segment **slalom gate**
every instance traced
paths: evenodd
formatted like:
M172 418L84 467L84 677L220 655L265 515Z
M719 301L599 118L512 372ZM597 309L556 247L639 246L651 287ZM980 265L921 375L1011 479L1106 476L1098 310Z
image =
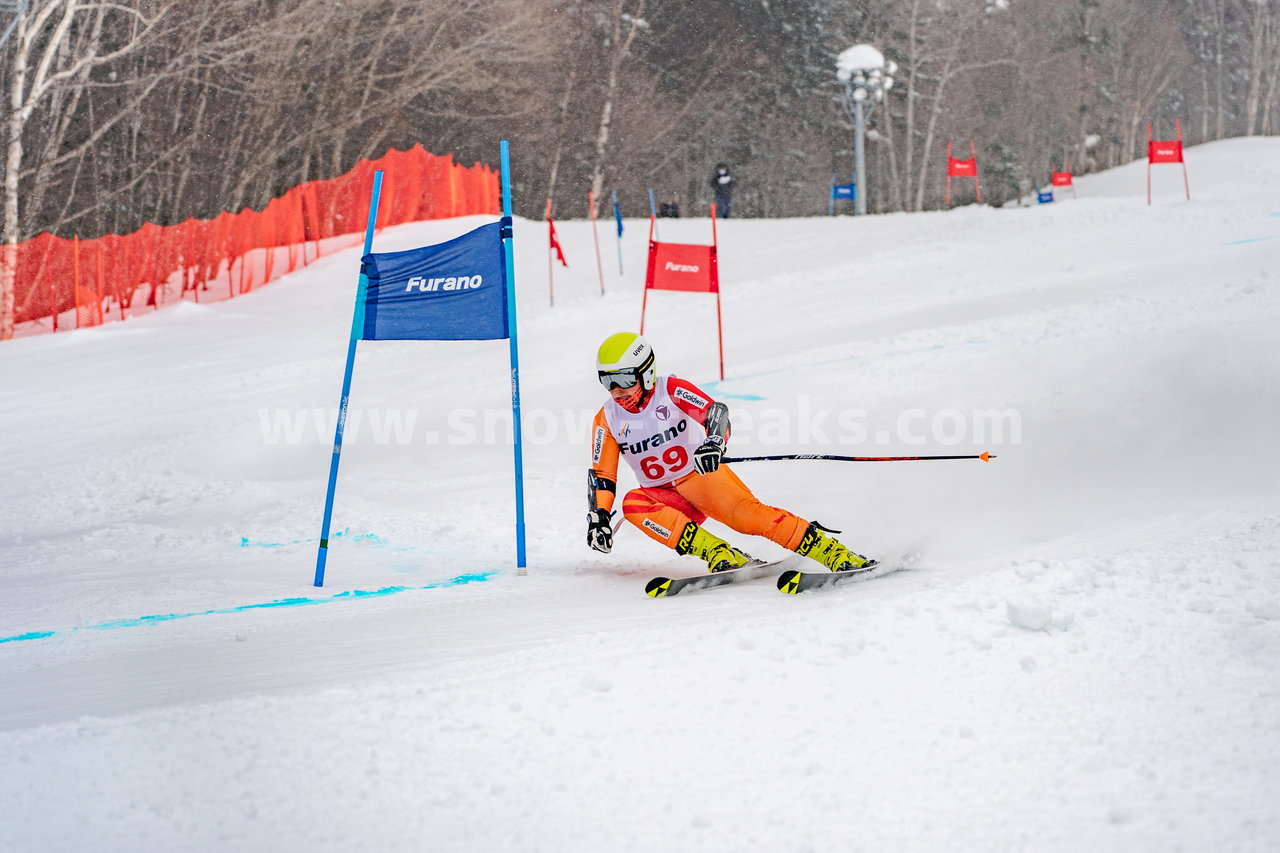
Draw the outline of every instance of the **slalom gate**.
M1183 152L1182 134L1179 120L1175 120L1177 135L1176 140L1152 140L1152 125L1148 123L1148 148L1147 189L1148 205L1150 206L1152 197L1151 192L1151 165L1156 164L1182 164L1186 200L1190 201L1189 182Z
M448 241L399 252L373 253L372 245L378 219L383 173L377 169L372 174L360 269L336 425L314 579L316 588L324 584L339 465L359 341L411 341L507 340L511 372L498 381L510 382L513 423L516 563L519 574L526 574L526 549L523 478L523 463L509 148L507 140L500 141L502 217Z
M363 160L341 177L298 184L259 211L225 212L210 220L189 219L177 225L145 224L135 233L84 240L42 234L17 245L15 325L49 319L49 326L31 331L54 331L92 326L182 298L206 303L241 295L314 261L323 254L358 244L368 187L376 170L396 175L394 190L385 201L380 226L432 219L497 213L500 193L498 174L486 165L464 167L447 156L433 156L417 145L406 151L391 150L377 161Z
M654 238L655 216L651 215L650 222L649 248L640 326L640 335L644 333L649 290L667 290L715 294L720 378L724 378L723 340L717 251L716 210L714 203L709 206L713 241L711 245L656 242Z
M1051 172L1051 187L1071 187L1073 198L1077 198L1076 192L1073 181L1073 175L1069 164L1061 171L1055 171Z
M965 161L952 156L952 143L948 140L947 153L946 199L947 207L951 206L951 183L953 177L974 178L976 198L978 204L982 202L980 182L976 157L976 146L971 139L971 157Z

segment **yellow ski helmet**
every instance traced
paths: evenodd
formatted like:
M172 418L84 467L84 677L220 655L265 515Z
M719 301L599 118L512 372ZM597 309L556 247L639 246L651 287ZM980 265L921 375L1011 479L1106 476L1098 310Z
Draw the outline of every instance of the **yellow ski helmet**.
M629 388L641 382L644 391L652 391L656 385L656 369L653 348L645 338L635 333L621 332L610 336L600 345L597 356L597 368L599 380L607 391L615 387Z

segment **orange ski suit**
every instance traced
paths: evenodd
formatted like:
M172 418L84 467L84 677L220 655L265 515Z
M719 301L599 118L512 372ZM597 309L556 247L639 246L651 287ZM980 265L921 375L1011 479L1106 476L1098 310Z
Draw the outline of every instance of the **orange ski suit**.
M721 522L737 532L765 537L792 551L804 537L810 522L791 512L762 503L727 465L721 464L717 470L708 474L690 473L668 483L631 489L623 498L622 510L626 519L651 538L674 549L687 524L691 521L700 525L708 518ZM610 511L614 506L620 449L617 438L610 429L602 406L592 425L593 445L592 471L596 481L596 506ZM667 382L669 391L684 389L692 393L672 397L676 405L703 425L712 401L710 397L687 381L676 377L659 377L658 382ZM707 405L698 406L688 401L690 397L704 399Z

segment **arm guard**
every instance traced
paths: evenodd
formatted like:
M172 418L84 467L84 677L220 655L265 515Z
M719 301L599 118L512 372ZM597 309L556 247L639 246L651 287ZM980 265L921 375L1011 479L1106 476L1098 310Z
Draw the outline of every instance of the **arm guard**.
M704 424L708 439L722 444L726 440L730 427L728 408L723 402L715 402L709 407Z
M588 506L589 512L595 512L598 506L597 491L602 490L616 493L616 481L597 475L594 471L589 469L587 473L587 488Z

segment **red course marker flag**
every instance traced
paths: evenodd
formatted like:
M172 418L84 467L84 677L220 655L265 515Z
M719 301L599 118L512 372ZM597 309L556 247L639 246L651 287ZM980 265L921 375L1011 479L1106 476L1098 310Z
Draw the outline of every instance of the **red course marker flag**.
M549 234L549 248L554 251L557 258L562 265L567 268L568 265L564 254L561 245L558 240L553 220L548 216Z

